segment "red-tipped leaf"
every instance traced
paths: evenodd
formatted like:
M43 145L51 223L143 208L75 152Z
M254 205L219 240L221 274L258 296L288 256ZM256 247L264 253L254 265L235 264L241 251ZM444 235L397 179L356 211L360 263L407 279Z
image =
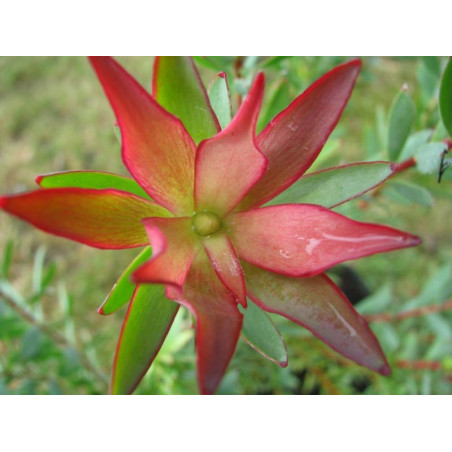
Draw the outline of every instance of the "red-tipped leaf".
M234 297L223 285L215 273L204 251L200 251L197 256L189 273L185 284L183 298L177 301L186 306L193 312L196 322L196 339L197 361L198 381L201 393L206 394L213 394L216 390L234 353L241 329L243 320L242 314L238 310Z
M327 276L321 275L311 278L292 278L267 272L244 262L244 269L248 295L258 306L269 312L279 314L293 321L306 328L337 352L363 366L385 375L391 372L383 352L375 336L364 320L355 310L345 296Z
M141 221L144 218L152 216L168 216L168 212L163 208L138 196L121 191L111 189L105 190L99 190L75 188L49 188L17 195L13 195L0 198L0 207L6 211L30 223L43 231L77 241L95 247L105 249L117 249L137 247L147 245L149 241Z
M195 196L195 203L198 211L204 210L213 212L219 215L225 215L233 209L262 175L266 169L267 161L256 145L255 138L255 128L263 93L264 83L263 74L259 74L234 119L224 130L213 138L200 143L196 157Z
M314 276L339 263L383 252L417 245L421 240L417 237L389 227L374 224L357 222L320 206L307 204L290 204L256 209L231 215L228 221L232 242L239 258L243 259L262 268L289 276Z
M246 297L245 284L242 270L240 262L230 241L227 235L218 233L204 239L203 244L212 265L220 280L233 294L241 305L247 307Z
M178 291L182 288L184 281L199 247L200 246L194 233L191 229L191 218L146 218L143 222L151 244L153 252L152 258L137 270L133 273L133 281L139 283L157 283L174 286Z
M133 392L149 368L161 347L177 313L179 305L165 298L163 286L147 284L137 286L125 318L121 331L115 354L111 384L111 394L129 394Z
M257 144L268 160L268 168L265 174L247 195L238 208L242 210L263 204L282 192L300 177L313 163L338 121L345 107L350 96L361 66L360 60L354 60L337 67L320 78L268 124L258 137Z
M109 57L91 57L92 64L116 115L122 138L122 155L125 165L136 180L155 201L177 215L191 214L193 207L193 180L195 145L181 121L162 108L119 64Z

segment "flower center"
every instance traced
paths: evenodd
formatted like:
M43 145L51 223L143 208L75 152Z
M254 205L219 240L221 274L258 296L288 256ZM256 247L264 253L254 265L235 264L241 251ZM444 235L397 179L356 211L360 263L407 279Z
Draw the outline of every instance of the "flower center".
M212 213L208 212L200 212L195 214L193 218L193 228L197 234L203 236L207 236L213 234L222 228L222 223L220 219L217 215Z

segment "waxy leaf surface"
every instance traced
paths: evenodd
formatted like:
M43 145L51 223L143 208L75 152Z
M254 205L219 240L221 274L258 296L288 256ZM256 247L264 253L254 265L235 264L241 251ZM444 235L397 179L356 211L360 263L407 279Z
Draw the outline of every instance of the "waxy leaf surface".
M195 234L191 231L191 218L182 218L147 218L143 220L153 251L152 258L137 270L133 273L133 281L139 283L158 283L172 286L177 290L181 289L185 280L187 274L200 245L196 240Z
M198 382L202 394L213 394L218 386L230 360L233 356L242 326L243 317L237 307L234 296L227 290L217 277L205 252L201 250L198 254L188 275L184 289L183 298L176 300L191 310L196 320L196 338Z
M234 214L227 220L231 233L231 238L239 258L268 270L285 275L303 277L314 276L339 263L378 253L420 244L419 238L395 229L374 224L357 222L322 207L308 204L292 204L288 205L272 206Z
M337 67L318 80L269 123L259 135L257 141L260 149L268 159L268 168L264 175L250 191L237 209L242 210L257 206L266 202L283 191L299 178L313 163L337 123L344 108L350 96L361 65L358 59Z
M106 249L117 249L138 247L147 245L149 241L141 221L143 218L155 216L167 216L168 212L159 206L135 195L113 189L105 190L98 190L75 188L49 188L17 195L0 198L0 207L12 214L47 232L83 243L94 247Z
M133 272L150 259L153 250L149 247L146 247L130 264L117 281L98 311L100 314L105 315L111 314L119 309L130 301L137 285L133 283L131 279Z
M180 305L165 298L163 285L140 285L136 289L124 321L116 351L114 362L111 389L112 394L131 394L146 373L164 341Z
M264 83L263 74L259 74L235 117L228 127L213 138L205 141L198 148L196 158L195 204L198 211L206 210L221 216L230 212L263 174L267 165L267 161L257 147L255 140L255 128L263 93Z
M153 83L153 95L160 105L180 119L196 144L205 139L210 138L220 131L220 127L198 72L191 57L183 56L161 56L156 58L154 66Z
M203 239L203 244L210 261L217 275L221 281L234 295L240 304L246 307L246 295L244 278L240 262L230 241L226 234L218 233Z
M36 178L36 182L43 188L55 188L74 187L92 189L114 189L128 192L149 200L148 194L139 186L135 180L115 174L93 171L68 171L66 172L53 173L41 175Z
M288 362L287 349L284 341L279 331L266 312L258 307L248 299L247 302L247 309L242 310L244 317L242 331L242 338L253 348L266 358L274 362L281 367L286 367Z
M273 205L295 203L317 204L326 207L331 208L341 204L359 196L376 187L394 173L396 166L388 162L371 162L369 163L358 163L329 169L309 174L302 177L286 190L271 200L267 205Z
M176 215L193 214L193 182L194 162L196 146L180 120L166 111L118 64L110 57L91 57L92 64L116 115L122 138L122 156L125 165L134 178L153 199Z
M385 375L389 373L390 369L376 338L365 322L334 283L323 274L312 278L292 278L268 272L251 265L244 263L244 269L246 280L248 295L258 306L267 311L281 315L305 327L336 351L349 358L361 365Z

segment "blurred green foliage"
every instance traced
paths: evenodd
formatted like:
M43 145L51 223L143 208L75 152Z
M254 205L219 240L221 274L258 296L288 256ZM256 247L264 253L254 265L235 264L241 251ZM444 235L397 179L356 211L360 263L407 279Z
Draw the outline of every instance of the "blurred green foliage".
M390 319L371 323L392 366L393 374L384 378L341 358L307 331L279 317L271 316L287 342L290 364L285 370L264 359L242 340L219 390L223 394L450 394L452 389L452 310L397 319L399 313L441 304L452 298L452 235L449 227L452 210L452 170L445 171L440 185L436 182L448 132L441 120L438 103L441 79L447 60L439 57L398 58L363 58L363 70L347 109L312 170L355 161L392 160L402 162L414 157L418 165L402 172L378 189L335 209L357 220L389 224L421 236L424 244L417 248L371 257L347 264L352 273L333 269L331 276L345 288L344 274L355 274L354 287L364 287L355 307L364 315ZM95 311L136 252L99 251L46 235L14 219L0 215L0 394L105 394L124 308L116 315L99 317ZM120 146L115 134L114 117L86 60L82 58L0 58L0 194L33 189L36 174L65 170L88 169L126 174L120 160ZM235 111L257 71L264 70L267 78L266 94L258 126L259 130L319 76L348 58L340 57L199 57L195 58L206 86L221 70L227 74ZM142 394L197 393L193 330L187 310L181 309L162 349L136 392ZM151 86L152 59L127 57L118 59L147 87Z

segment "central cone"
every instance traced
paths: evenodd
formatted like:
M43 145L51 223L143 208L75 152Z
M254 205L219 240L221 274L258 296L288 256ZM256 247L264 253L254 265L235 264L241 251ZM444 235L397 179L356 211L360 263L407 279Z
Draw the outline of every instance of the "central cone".
M193 226L196 233L202 236L207 236L213 234L221 229L222 225L220 218L216 215L212 213L208 212L198 212L193 218Z

